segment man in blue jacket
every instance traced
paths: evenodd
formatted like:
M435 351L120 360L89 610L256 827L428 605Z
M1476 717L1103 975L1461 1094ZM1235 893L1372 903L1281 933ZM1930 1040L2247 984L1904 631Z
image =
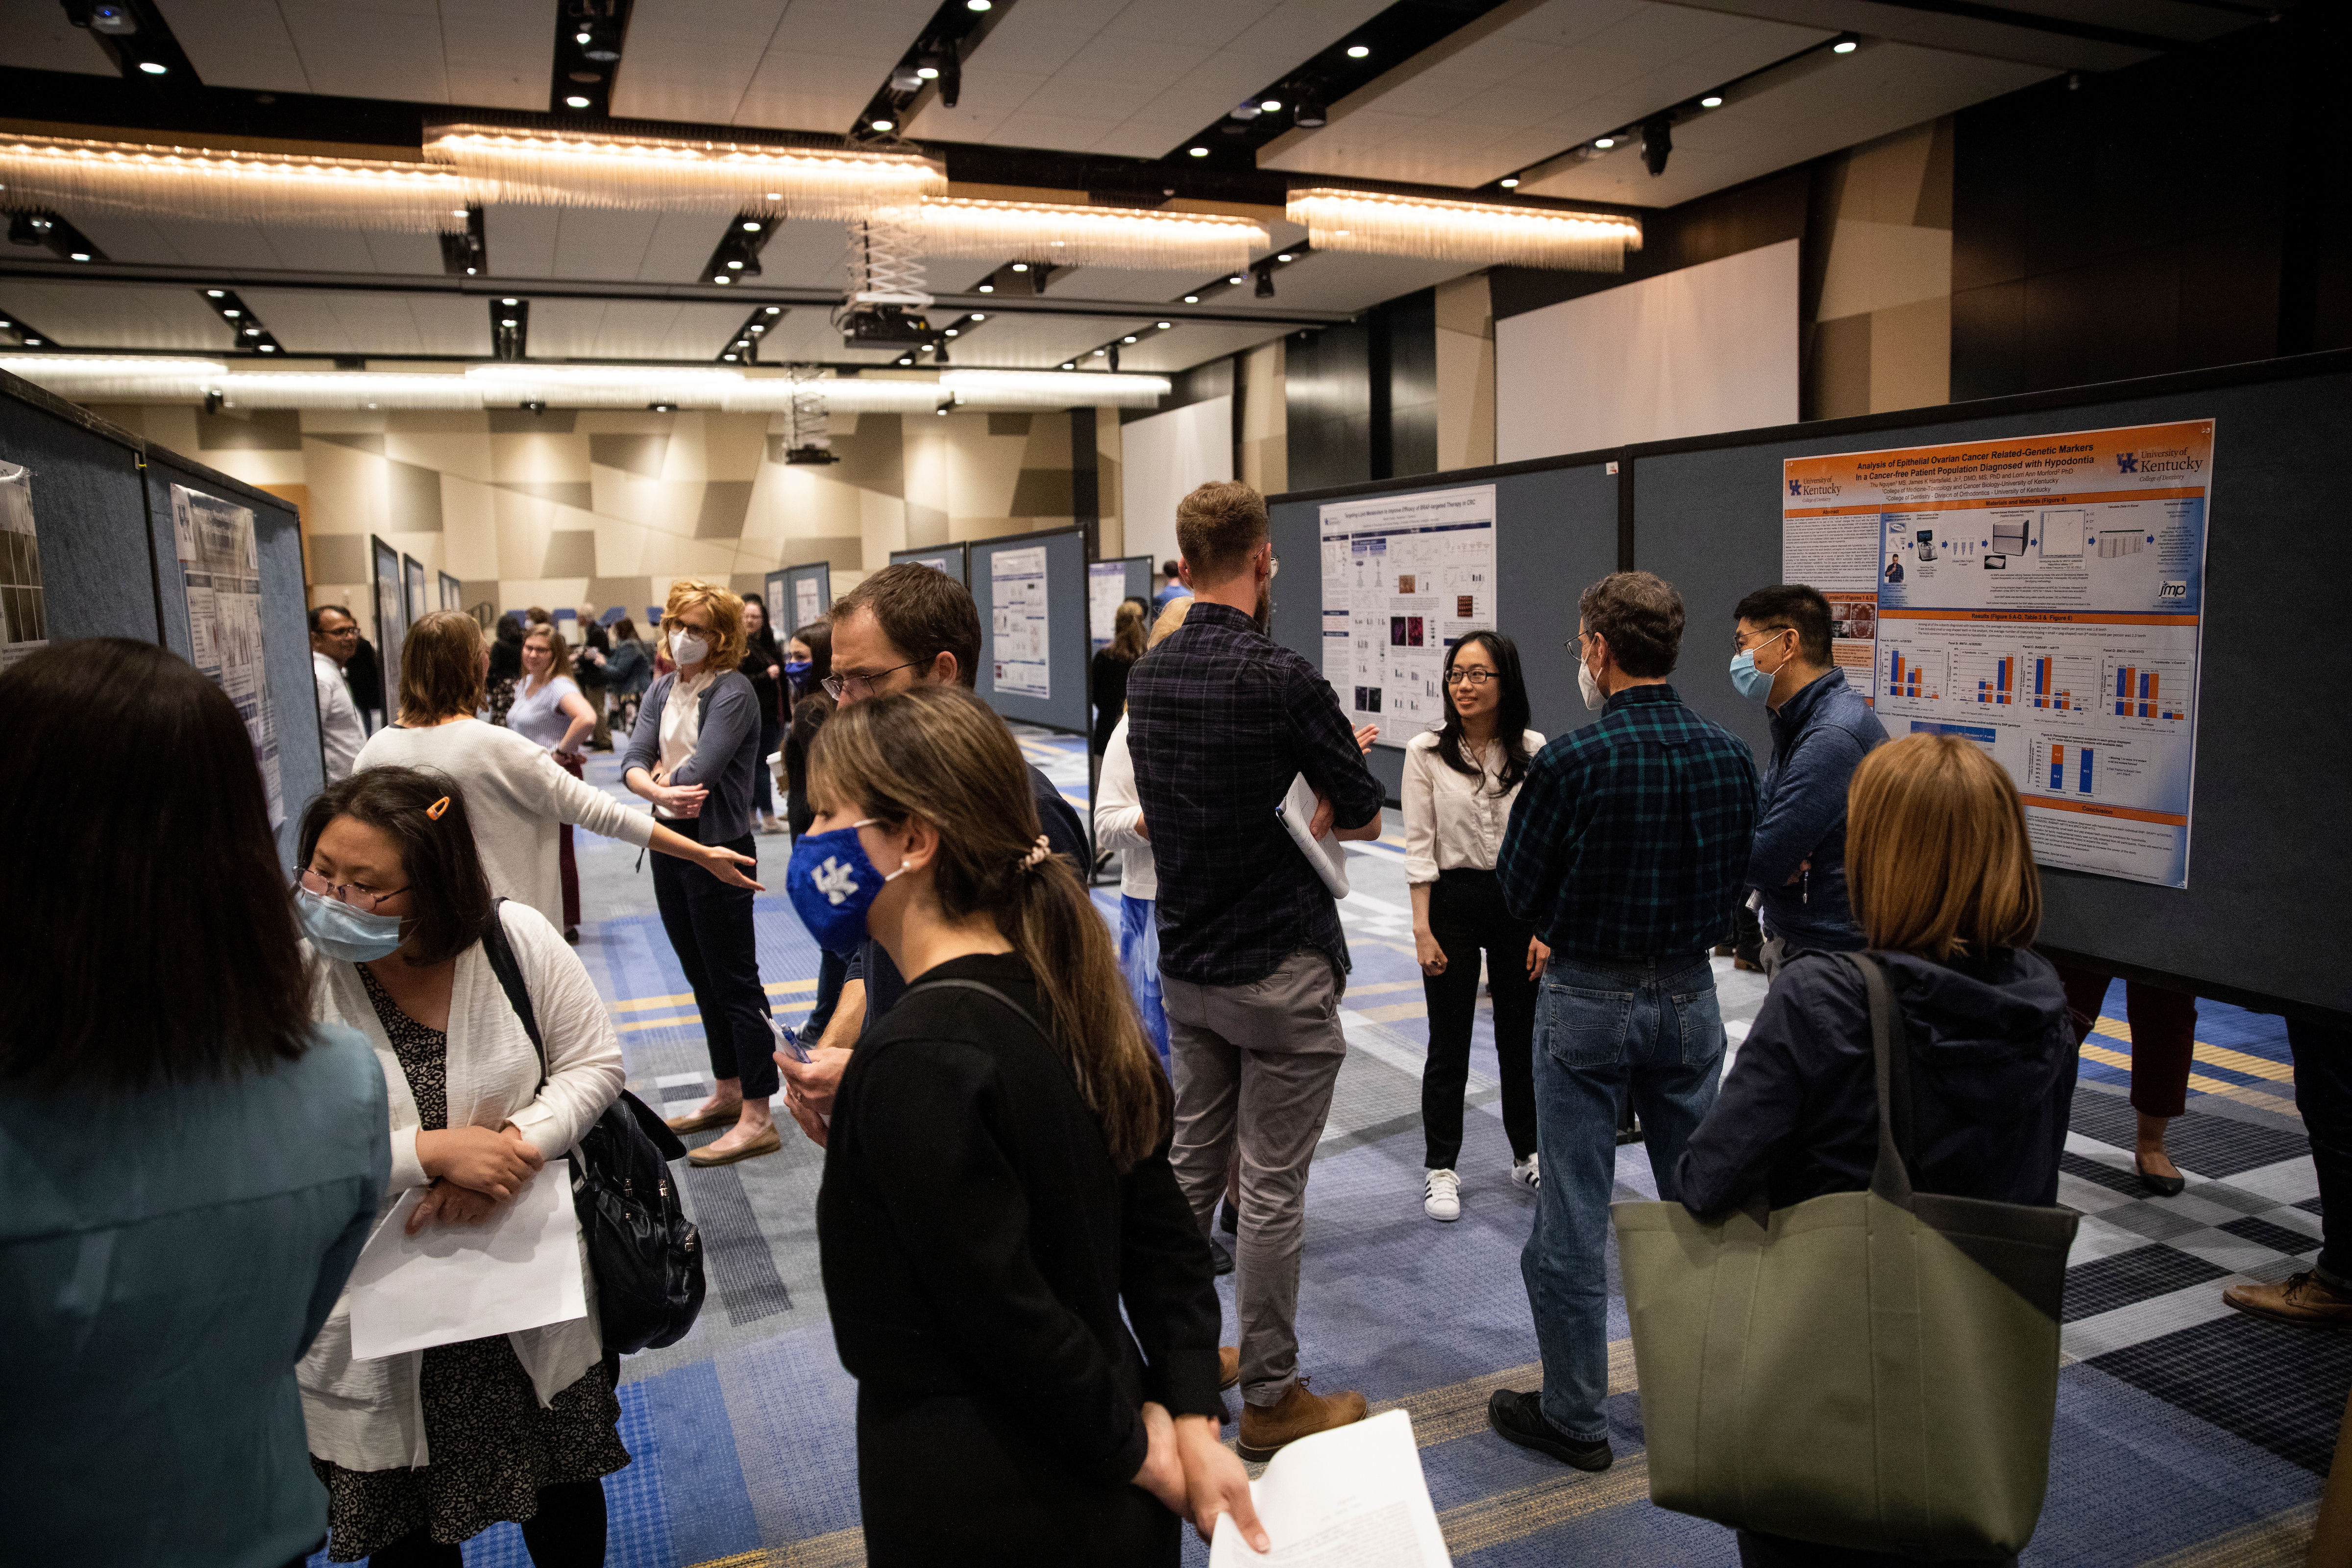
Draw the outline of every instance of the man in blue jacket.
M1830 607L1822 595L1809 585L1779 584L1756 590L1737 605L1733 680L1743 695L1767 704L1773 740L1772 763L1766 773L1746 881L1760 894L1763 969L1770 977L1799 952L1855 951L1867 945L1849 907L1845 871L1846 801L1852 775L1864 755L1888 737L1865 699L1832 663Z

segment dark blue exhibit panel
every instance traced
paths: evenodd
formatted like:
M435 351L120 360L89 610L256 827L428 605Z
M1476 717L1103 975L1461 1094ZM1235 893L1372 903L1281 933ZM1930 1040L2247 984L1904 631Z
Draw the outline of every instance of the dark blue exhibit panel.
M1084 531L1073 528L969 542L968 548L971 594L978 609L984 641L976 686L977 693L1005 718L1077 733L1090 732L1091 716L1088 679L1091 647L1087 624L1087 557ZM1047 644L1045 698L997 689L995 563L1003 553L1038 548L1045 550Z

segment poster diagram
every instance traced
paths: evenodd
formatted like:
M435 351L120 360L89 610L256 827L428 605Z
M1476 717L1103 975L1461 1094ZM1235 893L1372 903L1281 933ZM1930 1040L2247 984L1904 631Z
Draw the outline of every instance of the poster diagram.
M1041 546L997 552L991 560L994 688L998 694L1050 699L1046 549Z
M1487 485L1402 496L1386 496L1328 503L1320 508L1324 672L1355 724L1378 723L1382 729L1380 743L1402 748L1413 734L1441 723L1444 709L1440 681L1447 648L1469 631L1495 626L1495 486Z
M1121 560L1088 563L1089 630L1092 647L1098 650L1109 644L1114 633L1118 608L1126 597L1126 563Z
M29 471L22 467L0 459L0 671L47 646L46 608L31 499Z
M807 626L824 617L824 607L821 602L820 584L815 577L802 577L793 581L793 599L794 617L793 624L795 627Z
M262 634L261 589L252 510L175 484L171 494L176 552L183 569L194 664L226 693L236 707L253 742L273 827L284 821L285 810L278 738L268 692Z
M2040 863L2179 888L2187 884L2202 593L2215 423L2203 421L1787 460L1784 464L1784 575L1819 587L1832 604L1836 662L1869 694L1890 734L1954 733L1982 746L2007 768L2023 797Z

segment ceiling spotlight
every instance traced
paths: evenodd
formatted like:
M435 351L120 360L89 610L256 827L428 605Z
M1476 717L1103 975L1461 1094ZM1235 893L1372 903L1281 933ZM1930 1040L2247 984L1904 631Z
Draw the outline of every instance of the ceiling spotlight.
M762 226L758 221L745 221L740 226L742 231L748 233L756 233L761 231Z
M592 34L584 30L575 35L575 43L584 47L592 41Z
M271 353L275 352L275 345L267 343L259 345L259 352L266 353Z
M782 314L782 307L771 306L764 309L764 313L770 316L776 316Z
M755 323L748 328L748 333L754 335L764 333L767 326L763 323Z
M261 330L257 326L248 326L243 329L243 335L249 336L260 336Z
M1606 151L1613 148L1616 143L1614 137L1601 137L1596 139L1592 144L1598 150Z
M1289 263L1295 259L1294 255L1289 253L1277 254L1276 260L1282 263Z
M1319 92L1301 91L1295 97L1293 113L1294 123L1299 127L1315 128L1323 126L1328 120Z
M1498 182L1500 187L1506 189L1517 189L1521 183L1517 176L1506 176Z
M1346 51L1348 58L1354 59L1367 58L1370 51L1367 46L1357 44L1349 47Z
M515 298L501 298L500 304L507 307L512 307L518 305L520 301Z
M166 74L168 68L165 65L153 61L141 61L139 67L141 71L149 75L159 76Z
M70 253L70 259L77 262L89 262L92 258L91 254L87 252L77 252Z
M206 293L209 298L219 299L225 297L226 290L216 289L207 289Z
M1858 47L1858 38L1849 34L1840 37L1832 47L1832 53L1843 55L1854 52Z
M888 119L877 118L870 122L870 129L879 132L887 132L894 130L895 122Z
M940 75L937 67L926 64L918 67L915 74L919 79L926 81L934 80Z
M730 259L725 264L730 270L740 270L745 264L740 259Z
M992 0L966 0L966 9L977 13L984 13L992 8Z
M1103 357L1107 354L1108 350L1104 348L1098 348L1092 352L1092 357Z
M1132 344L1136 342L1139 339L1134 335L1126 335L1121 340L1123 343Z
M236 309L224 309L222 312L226 318L234 320L241 316L242 312Z
M1075 362L1064 362L1060 367L1062 370L1068 371L1075 369Z
M476 275L478 271L478 268L473 266L468 266L465 270L467 275L471 276Z
M1189 294L1183 297L1183 302L1196 304L1200 302L1200 297L1196 294Z
M1278 111L1282 107L1281 100L1275 99L1270 98L1261 100L1258 106L1262 111L1270 113Z
M512 329L519 326L519 321L514 318L503 318L499 324L503 328Z
M1209 150L1203 146L1194 146L1188 149L1189 155L1197 158L1207 157Z
M1700 100L1701 107L1706 109L1712 109L1719 107L1723 104L1724 99L1718 95L1708 95Z
M971 318L974 322L984 321L987 318L984 313L973 312Z
M1228 277L1227 283L1234 285L1239 285L1247 280L1245 275L1237 274Z
M738 356L735 353L730 352L725 353L721 356L723 360L729 363L733 363L737 361Z
M950 411L949 405L943 405L935 409L935 414L940 416L946 416Z
M26 337L24 341L27 346L43 346L44 340L37 337Z
M575 94L568 96L565 100L568 107L577 110L584 110L590 106L591 100L588 97Z
M911 365L913 362L911 356L905 356L897 360L895 363L901 366Z
M983 283L980 285L977 291L982 293L992 293L994 289L994 285Z
M730 275L723 273L712 277L712 283L719 285L727 285L731 283L733 279Z
M471 217L469 209L453 209L451 216L463 219Z
M951 338L959 334L959 329L953 328L947 328L944 332L944 336Z
M1029 269L1028 264L1022 262L1012 263L1011 270L1016 273L1026 273Z
M771 202L777 202L783 199L782 193L772 192L765 194L765 199Z
M1170 330L1172 326L1171 322L1165 321L1156 322L1156 330Z

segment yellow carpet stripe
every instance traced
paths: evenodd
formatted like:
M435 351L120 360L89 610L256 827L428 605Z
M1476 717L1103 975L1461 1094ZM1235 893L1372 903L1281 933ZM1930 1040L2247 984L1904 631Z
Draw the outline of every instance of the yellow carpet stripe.
M2296 1102L2270 1091L2267 1088L2231 1083L2193 1073L2189 1078L2189 1087L2200 1092L2229 1099L2298 1121L2302 1120ZM2080 1050L2085 1058L2127 1071L2131 1066L2131 1057L2085 1041Z
M1646 1455L1636 1455L1621 1460L1597 1476L1571 1470L1547 1480L1444 1510L1437 1518L1450 1553L1458 1558L1466 1553L1518 1540L1589 1515L1649 1499Z
M615 1025L615 1033L625 1033L697 1026L701 1022L698 1012L690 1012L673 1016L637 1020ZM778 1004L773 1010L780 1015L809 1010L814 1006L813 998Z
M2192 1054L2195 1059L2217 1067L2278 1082L2292 1083L2294 1076L2292 1066L2246 1053L2198 1041L2193 1044ZM2128 1043L2132 1037L2126 1022L2102 1016L2095 1026L2096 1033Z
M673 1006L692 1002L694 998L690 992L673 995L647 997L617 1001L608 1004L608 1011L619 1013ZM813 979L766 983L765 990L771 994L815 990L818 982Z

